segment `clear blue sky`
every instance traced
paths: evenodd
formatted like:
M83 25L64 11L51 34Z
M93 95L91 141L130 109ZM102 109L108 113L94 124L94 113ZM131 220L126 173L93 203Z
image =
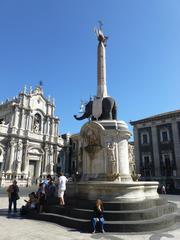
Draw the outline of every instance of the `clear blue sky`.
M109 36L106 52L107 56L107 83L109 95L115 98L118 104L118 119L128 122L164 112L179 109L180 85L180 0L174 0L65 0L0 0L0 78L1 88L0 101L16 96L24 85L35 87L41 79L44 84L44 92L46 96L50 95L56 99L56 114L60 119L60 133L77 133L84 122L77 122L72 115L78 113L81 99L88 100L90 95L96 95L97 85L97 58L96 54L97 42L93 29L100 18L104 22L104 33Z

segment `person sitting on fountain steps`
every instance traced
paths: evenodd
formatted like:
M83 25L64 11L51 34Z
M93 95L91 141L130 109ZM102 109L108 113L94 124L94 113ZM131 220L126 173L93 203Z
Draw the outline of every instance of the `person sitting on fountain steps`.
M92 233L95 233L96 231L96 223L99 222L102 233L104 233L104 223L103 210L104 212L103 202L99 199L97 199L95 205L93 215L93 217L91 221L92 226L93 230Z

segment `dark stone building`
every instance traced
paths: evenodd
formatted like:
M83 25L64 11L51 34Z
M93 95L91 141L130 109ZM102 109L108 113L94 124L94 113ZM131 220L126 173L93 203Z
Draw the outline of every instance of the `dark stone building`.
M176 110L178 111L174 111L156 115L151 117L130 122L134 129L135 161L136 159L136 171L141 174L141 180L158 180L161 184L165 184L168 190L170 189L171 191L180 189L180 110Z

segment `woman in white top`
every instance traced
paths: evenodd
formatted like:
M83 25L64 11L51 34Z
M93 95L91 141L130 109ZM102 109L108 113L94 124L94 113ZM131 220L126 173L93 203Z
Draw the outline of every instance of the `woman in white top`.
M62 171L60 174L58 186L58 195L60 202L58 203L62 206L63 205L65 205L64 198L64 193L66 189L66 184L68 180L64 175Z

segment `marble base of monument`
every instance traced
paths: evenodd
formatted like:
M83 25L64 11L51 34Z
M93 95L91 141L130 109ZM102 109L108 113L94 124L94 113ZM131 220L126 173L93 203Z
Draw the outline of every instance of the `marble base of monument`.
M159 197L158 193L157 192L158 182L121 182L99 181L83 181L85 182L79 181L81 182L73 183L69 183L68 186L67 193L66 193L69 198L73 197L86 200L91 200L95 201L98 197L104 201L130 202L136 202L145 200L150 199L158 199Z
M98 181L110 181L127 182L132 181L131 175L129 170L128 149L128 139L130 138L131 134L128 129L127 125L124 121L110 120L104 120L102 121L92 121L87 123L82 126L80 133L80 138L82 154L82 169L78 171L81 173L83 181L87 181L91 180Z

